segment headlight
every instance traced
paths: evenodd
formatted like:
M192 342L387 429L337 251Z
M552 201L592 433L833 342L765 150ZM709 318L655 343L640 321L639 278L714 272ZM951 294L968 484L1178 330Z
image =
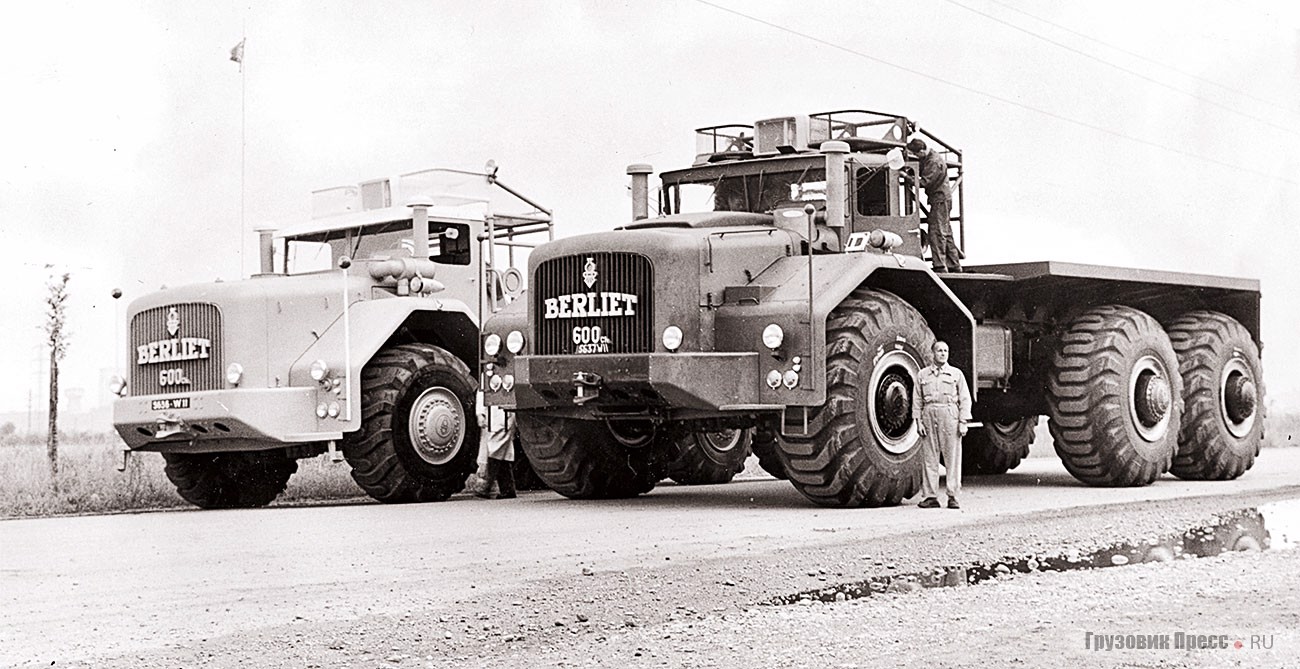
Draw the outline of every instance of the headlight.
M500 390L502 386L503 382L502 377L497 375L493 375L489 380L489 385L492 391Z
M506 342L506 349L512 354L518 354L524 348L524 337L521 331L513 330L507 335Z
M340 405L336 402L331 402L327 408L327 414L331 417L338 417L340 410Z
M768 325L764 330L762 334L762 340L764 345L771 350L775 350L779 348L783 342L784 337L784 333L781 327L774 323Z
M409 288L412 293L419 293L423 292L424 286L424 280L418 276L414 276L409 281Z
M510 374L506 374L501 377L502 381L501 385L502 389L508 392L512 390L514 386L515 382L514 376Z
M674 325L670 325L663 331L662 338L663 343L666 349L670 351L675 351L682 345L683 335L681 329Z
M492 333L487 336L484 341L484 351L487 356L495 356L499 353L501 346L501 338L497 333Z
M327 414L328 409L326 403L320 403L316 408L316 415L320 418L325 418Z
M766 378L766 383L770 388L775 389L781 385L782 381L782 375L780 371L774 369L769 372Z
M109 385L110 392L114 395L120 397L126 397L127 383L125 379L118 375L114 375L110 378Z
M226 378L229 384L234 385L238 385L242 379L244 371L242 367L239 363L232 363L227 367L226 374Z
M318 359L311 364L310 373L312 379L318 381L323 380L329 372L328 364L323 360Z
M789 370L785 372L782 380L785 386L790 389L795 388L799 382L799 377L798 373L792 370Z

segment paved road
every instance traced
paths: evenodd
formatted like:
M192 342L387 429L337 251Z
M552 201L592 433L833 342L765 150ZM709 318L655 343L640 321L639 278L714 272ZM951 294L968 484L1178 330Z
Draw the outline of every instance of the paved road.
M641 499L605 502L572 502L550 492L529 493L514 501L487 502L463 496L441 504L394 506L371 504L227 511L190 511L0 522L0 667L45 658L114 655L170 643L199 644L204 639L307 619L317 624L379 613L397 615L546 577L619 570L650 561L705 559L833 542L843 530L882 536L1070 507L1263 491L1300 484L1300 448L1266 450L1253 470L1237 481L1190 483L1168 476L1145 488L1091 490L1075 482L1054 458L1033 458L1006 476L969 480L962 512L914 508L840 510L810 507L788 483L762 479L709 487L662 487Z

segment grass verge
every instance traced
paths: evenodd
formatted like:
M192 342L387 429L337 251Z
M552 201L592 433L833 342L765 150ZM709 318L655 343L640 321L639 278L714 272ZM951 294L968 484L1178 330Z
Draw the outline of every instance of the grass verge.
M148 510L190 506L177 493L163 471L163 458L157 453L135 453L128 459L126 471L116 470L121 446L117 440L95 435L74 437L60 444L58 491L52 487L44 443L0 443L0 518L27 517ZM326 455L299 461L299 469L274 504L297 504L365 497L352 480L347 464L329 462Z

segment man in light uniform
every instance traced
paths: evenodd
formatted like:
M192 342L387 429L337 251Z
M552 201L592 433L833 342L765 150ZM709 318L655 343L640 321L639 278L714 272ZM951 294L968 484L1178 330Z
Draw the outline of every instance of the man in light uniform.
M933 346L933 363L920 371L912 402L912 418L916 423L921 437L924 469L922 483L923 500L917 505L923 508L939 508L937 493L941 452L946 468L946 488L949 509L961 508L957 498L961 484L961 439L967 432L967 424L971 418L971 398L966 379L960 370L948 364L949 348L945 342L937 340Z

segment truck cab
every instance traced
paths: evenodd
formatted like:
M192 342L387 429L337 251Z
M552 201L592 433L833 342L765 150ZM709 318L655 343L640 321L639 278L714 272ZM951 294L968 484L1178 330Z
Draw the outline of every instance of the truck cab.
M733 124L696 129L697 154L693 166L660 174L659 213L664 216L703 211L746 212L776 216L774 224L801 231L805 226L804 205L811 203L816 207L814 253L840 251L849 236L879 230L896 234L903 240L893 251L921 257L928 252L923 223L924 206L918 199L915 183L918 162L903 149L911 137L923 137L946 158L954 200L952 220L957 238L962 239L962 153L898 115L862 110L845 110L762 120L752 125ZM817 150L830 141L845 143L847 150L844 186L827 181L825 159ZM842 203L827 214L828 188L835 190L835 200Z

